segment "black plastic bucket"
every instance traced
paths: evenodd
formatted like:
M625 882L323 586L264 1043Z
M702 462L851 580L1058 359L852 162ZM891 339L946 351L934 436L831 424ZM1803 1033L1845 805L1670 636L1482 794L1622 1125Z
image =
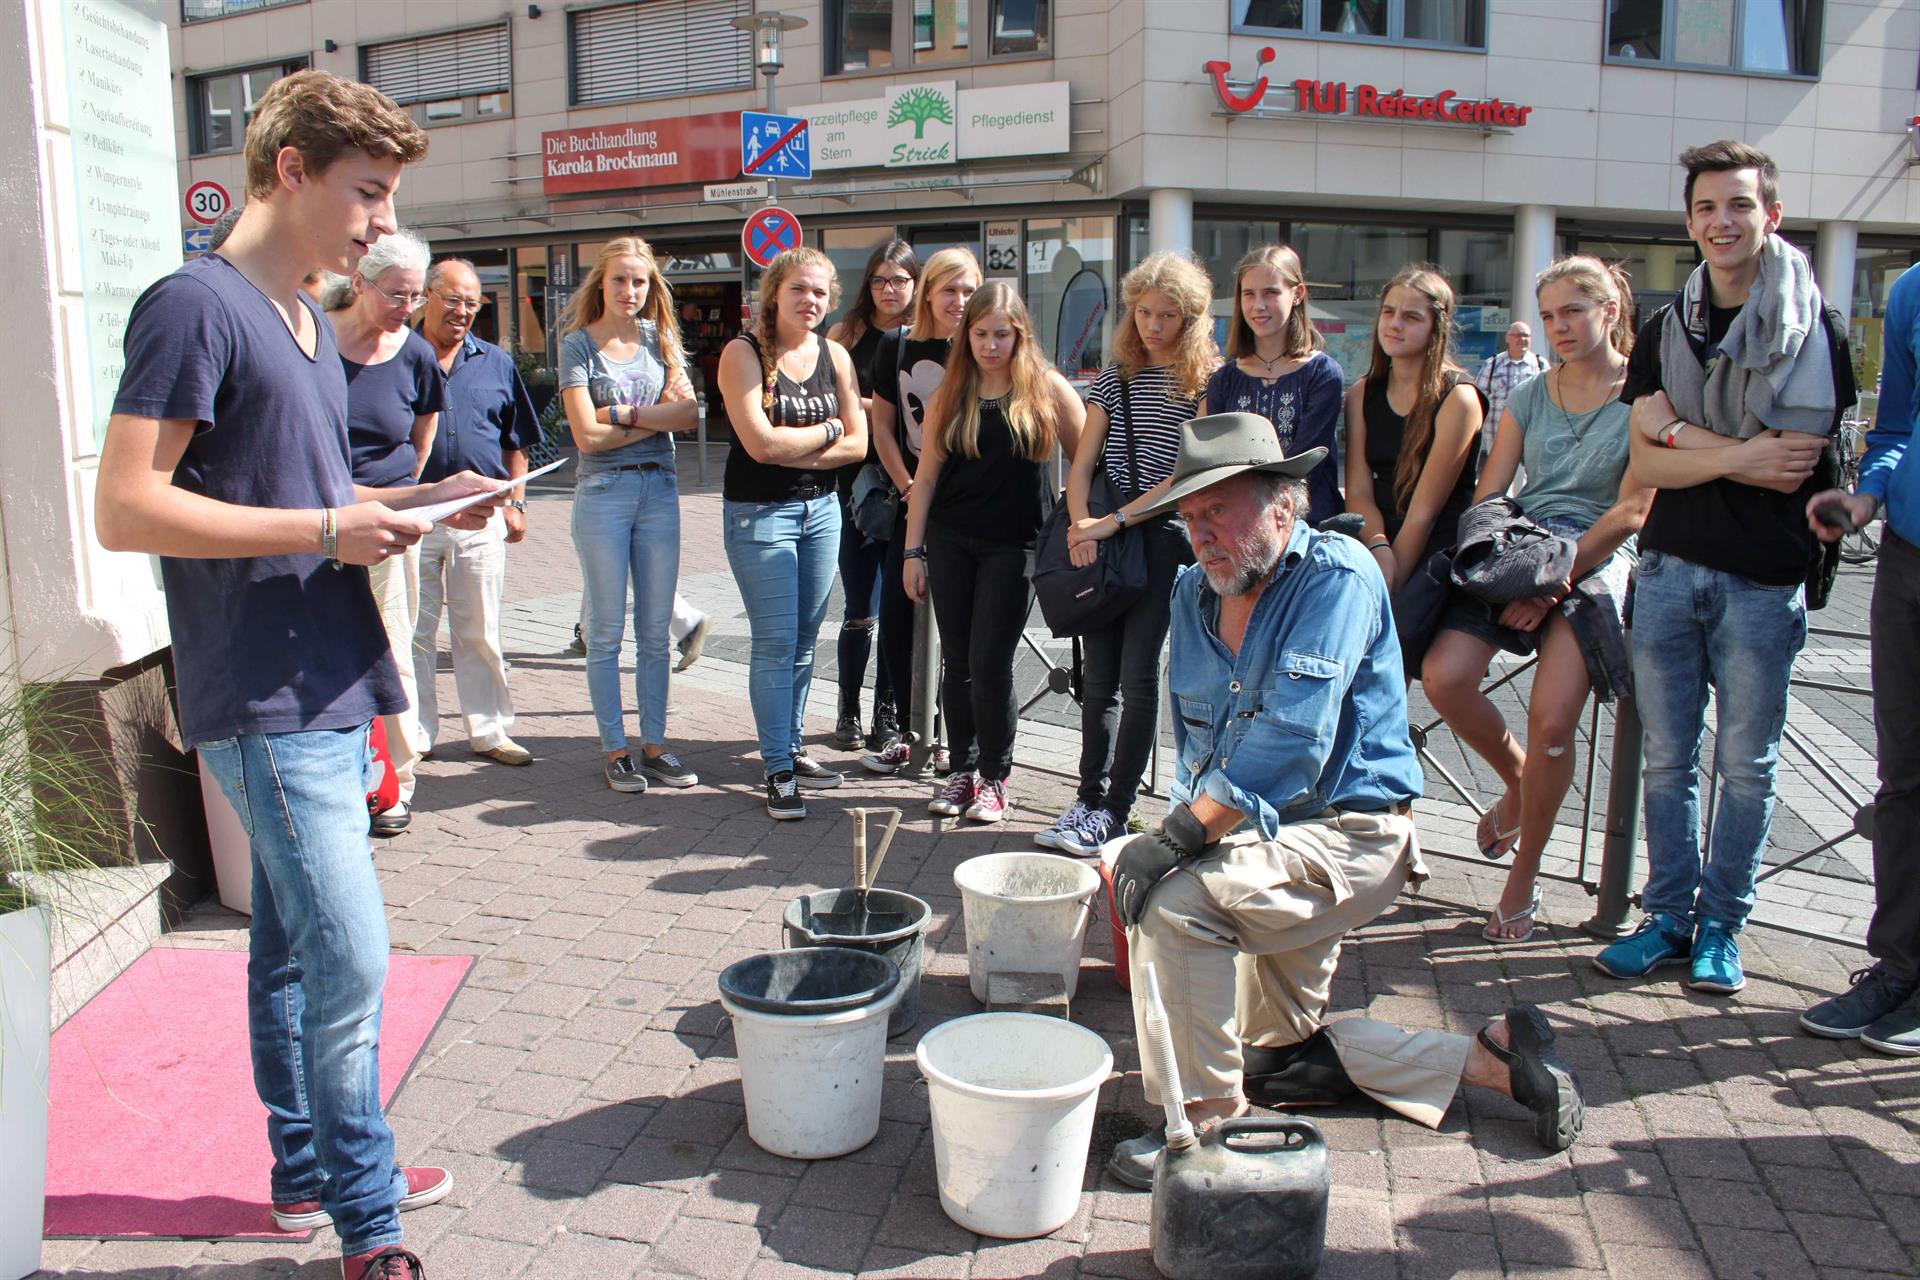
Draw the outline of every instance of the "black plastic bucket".
M719 976L719 988L728 999L743 1007L766 1013L796 1015L836 1013L860 1008L884 1000L900 983L900 973L893 963L882 956L848 948L816 947L755 955L730 965Z
M836 926L857 910L857 891L849 887L818 892L792 900L784 914L784 936L789 948L843 948L873 954L891 961L898 971L904 993L888 1019L888 1038L895 1038L917 1025L925 933L931 918L931 905L914 895L882 889L869 889L867 907L874 915L907 922L885 930L854 935L822 929L819 917L832 916Z

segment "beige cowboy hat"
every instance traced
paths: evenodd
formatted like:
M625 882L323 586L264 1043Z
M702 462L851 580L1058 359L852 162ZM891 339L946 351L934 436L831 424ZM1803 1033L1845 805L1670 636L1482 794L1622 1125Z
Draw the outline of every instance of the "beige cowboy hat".
M1304 477L1326 458L1328 450L1317 446L1289 458L1282 449L1271 421L1254 413L1232 412L1191 419L1182 425L1178 454L1168 490L1153 506L1134 513L1135 520L1165 512L1190 495L1246 471L1262 471L1296 479Z

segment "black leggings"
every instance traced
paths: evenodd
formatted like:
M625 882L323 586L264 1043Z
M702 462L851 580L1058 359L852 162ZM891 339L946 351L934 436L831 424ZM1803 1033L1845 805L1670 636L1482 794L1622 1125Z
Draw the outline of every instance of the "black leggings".
M989 781L1005 781L1011 771L1017 712L1013 682L1013 663L1031 602L1031 547L958 534L934 524L927 530L927 576L944 657L943 700L954 770L974 770Z
M1084 669L1081 723L1083 742L1080 764L1078 798L1090 808L1104 807L1123 823L1130 812L1153 746L1157 718L1160 656L1169 628L1172 584L1180 567L1193 561L1184 533L1167 516L1149 521L1139 529L1147 547L1148 583L1147 595L1120 620L1083 636Z

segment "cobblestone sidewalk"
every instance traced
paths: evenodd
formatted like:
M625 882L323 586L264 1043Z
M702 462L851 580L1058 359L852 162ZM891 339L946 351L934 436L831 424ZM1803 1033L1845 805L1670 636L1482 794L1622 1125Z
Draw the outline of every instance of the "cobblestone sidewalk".
M398 949L475 955L477 964L392 1110L403 1159L451 1166L459 1183L447 1203L408 1215L404 1225L434 1280L667 1276L1149 1277L1147 1200L1098 1172L1112 1143L1147 1128L1128 1004L1111 977L1106 930L1092 929L1074 1018L1108 1038L1122 1076L1106 1088L1078 1216L1054 1236L1024 1243L984 1240L949 1223L938 1206L927 1107L907 1037L890 1045L883 1126L873 1145L844 1159L810 1164L766 1156L746 1136L733 1042L721 1019L715 974L735 958L779 946L779 913L800 892L847 883L851 804L899 804L909 812L880 880L923 896L934 908L921 1030L973 1010L953 867L975 853L1019 848L1070 799L1068 740L1030 733L1004 829L961 829L926 819L918 786L853 777L801 823L772 824L760 806L743 667L721 647L675 683L672 737L704 783L690 792L621 796L604 788L579 661L560 655L579 596L563 494L534 500L532 535L510 562L512 682L521 717L514 735L540 758L527 770L477 762L457 743L424 765L413 830L376 848ZM1479 934L1502 870L1443 861L1426 890L1355 935L1335 984L1335 1008L1468 1034L1517 999L1540 1002L1556 1021L1589 1100L1586 1136L1569 1154L1540 1155L1518 1107L1497 1097L1463 1096L1436 1133L1356 1107L1318 1117L1335 1156L1326 1276L1846 1277L1912 1275L1920 1265L1920 1064L1800 1034L1799 1011L1844 984L1859 951L1757 929L1745 935L1751 983L1739 997L1713 1000L1666 980L1633 987L1600 976L1577 926L1591 908L1579 890L1552 884L1534 941L1494 949ZM48 1275L228 1279L268 1276L332 1277L331 1233L306 1244L52 1241ZM717 497L709 490L685 496L683 585L730 637L746 634L719 544ZM244 921L205 904L163 945L244 947ZM1458 818L1422 802L1422 826L1449 842ZM458 699L443 669L442 706Z

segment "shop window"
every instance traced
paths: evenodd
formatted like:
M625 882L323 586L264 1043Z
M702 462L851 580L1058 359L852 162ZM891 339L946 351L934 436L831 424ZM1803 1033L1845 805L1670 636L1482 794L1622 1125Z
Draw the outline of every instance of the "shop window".
M1038 340L1055 367L1077 385L1085 386L1110 359L1115 291L1115 219L1106 216L1030 219L1026 226L1026 296Z
M1608 62L1659 65L1743 73L1767 73L1812 78L1819 74L1825 0L1609 0L1606 46Z
M822 234L821 248L834 264L841 291L840 304L822 323L820 331L825 333L844 316L856 300L866 262L874 250L897 235L897 229L891 224L878 226L827 229Z
M410 109L416 121L431 126L505 115L510 113L511 63L510 27L503 23L361 47L361 79L384 92L397 103Z
M280 78L307 67L306 59L291 59L283 62L190 77L187 82L190 153L197 156L238 151L242 146L245 130L263 94Z
M643 98L691 95L752 88L754 74L750 34L729 25L730 19L752 13L752 0L633 0L627 3L575 10L568 14L571 104L577 107Z
M305 2L305 0L182 0L181 7L183 21L187 23L200 22Z
M548 346L547 332L551 320L547 307L547 250L541 246L534 246L515 250L515 345L522 350L540 353L543 359Z
M909 67L927 68L969 65L1000 58L1049 56L1053 0L824 0L825 24L830 37L824 42L825 75L854 74Z
M1856 251L1851 316L1852 346L1864 412L1872 413L1877 408L1884 336L1883 325L1889 291L1902 274L1920 260L1920 252L1911 247L1873 247L1863 244Z
M1235 32L1308 36L1324 39L1349 39L1459 48L1485 49L1488 0L1230 0L1231 26Z

